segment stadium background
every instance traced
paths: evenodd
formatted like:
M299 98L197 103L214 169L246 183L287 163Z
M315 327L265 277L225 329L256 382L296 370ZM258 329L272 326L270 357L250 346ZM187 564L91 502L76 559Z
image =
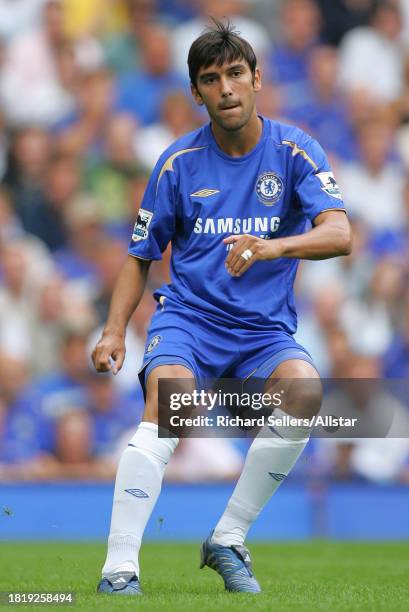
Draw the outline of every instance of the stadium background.
M310 350L323 377L408 378L409 368L409 1L380 3L369 0L73 0L0 0L0 494L2 539L56 539L103 538L107 533L114 475L119 454L141 416L143 405L136 374L142 355L146 328L154 307L151 291L167 280L169 253L151 267L148 289L128 328L126 366L116 378L93 373L89 353L101 330L146 182L157 157L173 140L206 120L190 100L186 63L188 46L206 25L206 15L227 16L254 46L265 78L257 103L260 113L298 124L320 141L330 157L346 201L354 231L355 249L350 257L322 262L302 262L297 282L297 299L300 327L297 339ZM361 440L352 443L314 440L288 480L252 532L254 538L409 538L409 440ZM218 517L242 464L247 442L209 439L183 441L169 467L164 493L149 526L151 538L201 538ZM397 399L385 398L385 411Z

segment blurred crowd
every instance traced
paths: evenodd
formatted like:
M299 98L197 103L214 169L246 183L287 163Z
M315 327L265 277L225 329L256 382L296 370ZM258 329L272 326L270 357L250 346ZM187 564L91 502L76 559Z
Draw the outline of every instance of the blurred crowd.
M112 479L121 449L142 416L143 399L137 376L144 346L146 328L155 307L151 291L168 280L169 251L151 267L148 289L128 328L126 365L117 377L94 374L89 354L106 318L112 289L126 255L128 240L149 175L159 155L172 141L208 120L191 100L186 63L189 45L205 29L209 16L228 17L254 46L263 75L263 89L258 95L259 113L298 125L320 141L329 156L346 202L354 232L354 251L349 257L319 262L302 262L297 282L298 340L309 349L323 377L354 378L409 378L409 0L86 0L0 0L0 480L74 478ZM409 482L409 442L404 438L397 442L365 440L328 445L315 440L297 471L334 477ZM168 478L184 480L235 478L243 462L243 448L224 440L185 440L169 466ZM384 396L385 409L406 399ZM390 457L387 471L370 457Z

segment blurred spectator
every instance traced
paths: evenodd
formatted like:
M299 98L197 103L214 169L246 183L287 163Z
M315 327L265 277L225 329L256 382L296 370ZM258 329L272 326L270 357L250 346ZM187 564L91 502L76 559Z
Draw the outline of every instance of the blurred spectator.
M104 130L103 161L99 163L89 164L85 178L87 189L99 200L101 218L104 223L119 226L125 225L127 233L130 225L129 212L132 193L132 181L142 177L147 177L148 173L144 166L135 158L134 141L139 138L139 132L135 121L132 115L123 113L111 115ZM148 149L151 144L148 140L144 140L144 144Z
M328 396L325 401L330 402L332 413L347 415L352 414L358 419L359 434L366 437L343 439L319 439L317 445L318 463L327 474L337 479L363 479L380 483L399 481L409 483L408 461L409 457L409 414L402 403L390 392L392 388L384 383L369 380L380 376L380 364L376 358L364 357L351 353L346 374L348 379L362 379L343 383L335 390L332 397Z
M64 209L79 187L80 179L79 166L76 159L65 155L59 155L51 156L51 139L48 133L38 128L27 128L16 135L13 154L5 179L5 183L13 196L11 200L20 219L24 230L38 237L52 250L63 247L66 242L67 236L64 221Z
M35 400L28 387L29 373L25 362L1 351L0 356L2 366L0 370L0 480L31 479L42 479L51 475L52 459L44 454L42 448L43 425L41 416L37 410Z
M108 33L117 31L123 29L126 25L128 15L126 10L127 0L87 0L87 3L82 0L61 0L64 8L64 30L70 39L75 39L82 38L88 35L102 37Z
M115 453L118 441L124 432L132 428L135 430L141 420L144 407L143 397L141 388L132 399L121 393L114 384L112 375L109 373L105 375L98 374L91 374L87 387L88 392L87 403L87 409L92 419L92 452L95 457L115 460Z
M334 278L331 282L325 283L311 295L311 302L307 307L304 305L303 315L300 319L296 336L298 342L307 346L321 375L324 376L332 376L332 362L329 356L328 351L327 340L332 333L340 329L340 316L345 298L345 294L342 286L334 283Z
M397 378L409 380L409 293L406 282L406 296L403 302L403 313L402 320L396 328L394 336L384 355L383 364L383 372L385 377L390 378Z
M353 352L350 346L348 337L345 331L340 326L335 328L335 326L326 332L326 343L328 362L327 376L331 378L339 378L344 379L348 377L350 361Z
M99 255L96 262L99 285L97 294L94 297L93 303L98 317L98 324L102 325L107 320L110 301L115 284L126 257L126 248L122 241L109 240L105 242L104 248L99 251Z
M342 309L341 320L349 339L350 346L361 354L379 356L385 352L392 339L394 312L400 301L403 277L403 269L400 261L388 260L380 260L372 271L372 280L360 300L347 300Z
M64 210L64 222L67 229L67 241L62 248L55 252L55 259L56 265L65 278L76 282L88 296L92 295L97 283L98 258L102 250L106 248L107 235L103 226L99 202L92 196L85 193L78 193Z
M88 71L82 74L77 92L76 109L54 125L53 131L55 135L58 149L63 153L70 155L82 156L91 161L100 160L103 156L102 135L113 108L114 96L114 85L112 75L106 70L102 68L96 70Z
M8 185L14 196L12 200L16 205L16 211L21 220L24 230L38 237L53 251L64 246L67 240L67 231L64 220L64 211L67 204L77 191L80 183L79 166L76 159L65 155L57 155L51 158L48 155L48 138L45 133L29 130L21 134L16 156L18 163L16 172L7 176Z
M43 446L49 452L54 452L57 427L63 415L70 413L74 409L85 409L86 403L86 383L88 379L90 370L90 359L87 349L87 340L89 329L77 323L76 325L67 325L62 334L62 340L53 370L35 380L33 384L33 390L36 395L40 413L44 423L43 432Z
M400 42L400 37L402 30L402 18L398 4L390 0L381 0L377 5L370 27L356 28L347 34L343 40L340 50L340 82L347 92L365 92L377 101L386 103L397 102L403 91L404 59Z
M33 348L31 362L31 370L36 376L49 374L53 370L58 359L60 348L67 326L80 326L85 324L90 327L94 324L94 312L86 298L69 283L65 283L60 276L54 274L44 278L32 307L33 311L33 316L31 320L30 341Z
M186 75L184 80L171 68L170 55L170 36L168 30L158 25L148 25L144 30L140 40L141 46L141 69L125 73L118 78L117 85L117 98L116 107L118 111L132 113L140 124L145 125L157 122L160 116L160 108L163 100L167 93L176 89L180 89L186 86ZM140 95L141 90L145 93Z
M93 469L91 453L91 421L90 417L82 407L78 407L74 404L67 409L56 421L54 438L51 443L52 448L59 463L59 478L66 477L80 479L86 479L93 476Z
M272 51L267 59L267 69L271 80L281 85L284 92L284 109L290 110L297 107L299 99L304 96L308 81L308 69L310 53L319 40L320 28L320 15L314 0L287 0L282 4L281 17L281 37L273 46Z
M267 30L270 40L276 40L279 38L281 29L280 14L280 10L283 0L247 0L247 13Z
M308 132L319 141L328 154L334 154L342 160L352 160L356 155L354 134L348 111L347 101L340 90L336 76L338 72L338 56L336 50L328 46L317 46L310 52L308 68L309 84L306 88L304 96L298 101L294 102L295 105L288 116L299 125L303 125Z
M73 42L68 40L60 44L55 50L54 58L56 70L60 86L66 98L66 104L59 116L53 119L53 122L63 118L68 112L72 112L75 107L75 100L80 83L80 78L82 73L76 57L75 46Z
M111 374L101 375L90 372L85 382L84 393L81 404L74 404L57 419L53 435L49 443L58 461L59 477L86 479L95 478L103 480L110 480L114 477L117 466L117 459L116 450L118 442L122 435L132 427L134 431L140 421L143 407L141 396L132 400L119 392L114 386Z
M118 74L139 70L141 66L141 58L140 41L146 28L155 23L163 21L163 13L156 13L156 0L124 0L122 9L125 11L125 22L124 27L117 32L106 33L103 39L103 43L106 63L111 70Z
M372 255L368 251L369 235L366 226L352 217L350 218L353 236L353 249L351 254L346 257L313 262L305 261L301 262L300 274L297 280L297 296L301 313L297 335L298 342L308 347L322 376L342 377L345 371L344 366L348 361L350 348L350 340L343 325L343 313L346 308L356 307L365 302L367 289L371 282L374 264Z
M9 245L2 248L1 255L2 286L0 288L0 347L9 354L23 360L29 359L31 352L29 329L31 314L30 297L31 293L27 281L25 253L16 246Z
M184 482L228 481L236 481L240 474L244 463L244 457L234 446L230 439L216 438L182 438L179 443L166 471L165 479L169 481Z
M68 239L68 230L65 218L67 208L79 189L81 176L78 161L75 157L64 155L57 155L51 159L47 170L44 188L44 200L37 208L35 217L27 229L43 240L51 251L55 251L66 246Z
M96 457L93 453L92 428L92 419L86 410L74 406L62 416L56 424L54 441L55 455L57 462L57 475L58 479L95 480L112 480L115 474L116 464L114 460L109 457Z
M331 3L326 0L318 0L318 5L322 15L323 22L322 37L326 43L333 45L338 45L346 33L350 30L359 26L367 26L373 14L376 4L376 0L331 0Z
M49 125L59 119L71 109L73 103L71 95L60 81L56 59L60 46L67 44L63 27L63 13L61 3L57 0L49 0L44 4L42 22L38 28L29 30L14 38L6 50L5 63L0 75L0 96L8 122L14 125L25 123L37 123L45 125Z
M358 126L357 133L359 161L342 165L338 170L337 174L340 186L348 209L359 219L363 220L371 230L399 229L404 222L403 192L404 178L401 168L398 163L391 158L394 145L394 127L382 117L375 116Z
M0 243L7 242L17 238L22 235L24 231L20 221L15 212L10 191L4 187L0 187Z
M187 81L188 79L187 58L189 49L192 43L206 28L209 24L209 16L219 19L228 17L240 33L253 47L260 65L268 50L269 40L267 31L249 16L251 4L248 0L195 0L199 16L185 22L172 30L172 47L173 65L180 75Z
M43 6L47 0L11 0L0 0L0 38L8 43L15 37L25 31L35 28L40 23Z
M330 259L316 262L301 261L301 273L297 283L297 291L302 299L310 300L314 298L317 293L328 288L332 288L337 285L337 295L341 290L345 296L349 296L355 299L360 299L370 281L373 265L373 254L369 252L370 234L365 224L349 215L353 237L353 251L348 257Z
M37 227L37 213L43 204L44 196L44 188L46 173L51 156L52 143L49 134L40 128L30 127L18 131L14 137L8 166L4 181L13 196L13 204L24 228L29 232L32 226Z
M408 269L404 261L399 256L386 254L376 262L373 271L373 275L371 281L371 290L376 300L383 305L387 312L392 326L397 326L404 311L402 307L404 303L405 295L405 290L407 287L407 279Z
M405 77L405 88L403 96L402 96L400 112L401 116L401 123L398 129L397 140L398 151L407 171L409 172L409 51L406 58ZM409 13L409 1L408 4L408 15Z
M165 17L171 24L184 22L196 16L198 12L198 4L197 0L190 1L182 0L159 0L161 1L155 0L156 10L159 15Z
M289 122L287 109L284 105L282 91L278 84L274 84L268 80L263 78L263 85L261 90L257 94L257 109L260 114L277 120L281 120L285 123Z
M161 107L160 121L137 131L135 139L135 149L138 157L148 168L153 169L163 151L173 142L184 134L197 128L199 124L198 117L193 108L191 100L186 96L184 92L172 92L167 95L162 102Z
M3 350L19 359L29 362L35 349L31 343L30 328L33 316L32 304L41 274L47 274L50 270L50 263L42 251L41 244L38 249L36 244L26 244L24 240L20 239L12 242L3 244L0 251L0 270L1 274L0 295L0 350Z

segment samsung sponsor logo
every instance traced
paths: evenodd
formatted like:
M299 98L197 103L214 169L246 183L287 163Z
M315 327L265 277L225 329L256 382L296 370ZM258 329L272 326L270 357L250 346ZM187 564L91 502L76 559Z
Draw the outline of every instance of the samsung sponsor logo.
M262 233L277 232L280 225L280 217L262 217L239 219L241 218L210 218L204 219L198 216L194 228L194 232L198 234L248 234L253 232L258 233Z

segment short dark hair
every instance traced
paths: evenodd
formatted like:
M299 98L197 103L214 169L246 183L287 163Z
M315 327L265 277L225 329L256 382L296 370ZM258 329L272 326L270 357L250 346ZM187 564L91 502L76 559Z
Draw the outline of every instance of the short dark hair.
M252 47L240 34L230 22L224 23L212 18L214 26L210 27L193 42L190 48L188 56L188 64L190 80L193 86L197 87L197 76L201 68L206 68L213 64L220 66L225 63L230 63L236 60L246 60L254 77L257 63L256 56Z

